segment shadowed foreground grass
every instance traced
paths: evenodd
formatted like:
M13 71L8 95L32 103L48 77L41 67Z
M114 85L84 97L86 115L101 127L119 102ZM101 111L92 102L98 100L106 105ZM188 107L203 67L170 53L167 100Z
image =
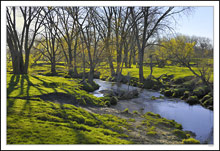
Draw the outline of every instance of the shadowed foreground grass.
M98 98L90 94L89 94L85 91L80 89L82 85L78 84L79 80L75 79L68 79L61 77L55 77L36 75L19 75L7 74L7 97L14 97L18 98L19 97L28 98L55 93L67 94L72 95L74 96L73 103L82 104L86 104L88 103L92 105L103 105L103 102Z

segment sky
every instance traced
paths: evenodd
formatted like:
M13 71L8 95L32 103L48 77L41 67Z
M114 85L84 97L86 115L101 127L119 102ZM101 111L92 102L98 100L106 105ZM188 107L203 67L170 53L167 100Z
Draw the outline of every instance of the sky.
M184 35L193 36L206 37L210 39L211 39L212 43L213 43L213 20L213 7L192 7L194 8L192 12L188 15L181 15L181 17L177 17L176 20L177 20L177 24L178 25L174 26L175 33L180 33ZM23 19L19 10L17 13L18 14L17 19L17 23L16 23L20 31L21 29L22 31L23 23Z
M213 28L214 30L213 23L213 7L193 7L195 8L193 12L189 15L185 15L180 18L178 18L178 24L175 29L176 32L179 33L186 35L192 36L192 35L204 37L210 38L213 42Z

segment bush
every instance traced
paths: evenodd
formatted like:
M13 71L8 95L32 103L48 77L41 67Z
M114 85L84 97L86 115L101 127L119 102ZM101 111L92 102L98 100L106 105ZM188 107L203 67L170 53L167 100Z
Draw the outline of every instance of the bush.
M182 142L184 144L200 144L200 141L197 140L193 138L189 138L187 139L183 139Z
M198 98L197 96L191 96L185 101L191 105L196 104L198 104L199 103Z
M164 93L165 96L169 97L173 95L173 92L170 90L165 90Z
M182 97L181 98L181 99L185 99L189 97L190 96L190 92L189 91L185 91Z
M184 88L178 88L177 90L177 88L173 90L173 95L171 96L175 97L179 97L184 95L184 92L187 90Z
M197 87L197 88L193 90L193 94L197 96L199 98L201 98L207 94L208 94L210 90L209 89L207 86L199 86L201 87Z
M209 98L209 99L205 101L202 105L205 106L213 106L213 98Z
M176 129L172 131L177 137L184 139L188 138L188 137L184 131L177 129Z
M211 98L211 96L209 95L205 95L200 101L201 105L202 104L207 100Z
M146 89L150 89L159 90L162 84L157 80L153 77L149 78L147 78L144 82L144 86L142 86Z

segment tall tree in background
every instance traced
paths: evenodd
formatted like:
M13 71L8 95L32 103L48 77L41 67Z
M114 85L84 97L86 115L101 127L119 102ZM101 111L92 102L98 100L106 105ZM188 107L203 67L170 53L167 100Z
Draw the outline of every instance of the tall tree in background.
M54 10L50 11L51 8L44 8L44 11L47 16L44 20L43 26L44 28L44 32L41 33L42 37L43 37L40 41L40 45L37 46L41 48L38 48L38 49L44 57L48 58L48 59L51 65L51 72L54 76L56 73L56 63L58 58L62 57L61 52L63 51L59 51L60 44L57 39L58 34L58 30L55 26L59 25L58 24L56 12Z
M98 16L96 11L97 11L95 7L88 7L90 8L85 8L87 11L86 20L87 21L80 24L79 21L80 29L82 35L82 39L85 43L86 48L87 50L89 62L89 68L90 68L88 80L91 84L93 82L94 74L95 69L97 65L100 61L100 56L101 56L103 52L105 47L101 47L99 44L100 38L100 31L97 30L97 26L99 26L98 22L97 21Z
M147 46L149 46L149 43L150 39L154 37L159 31L164 30L166 28L170 29L169 22L167 19L170 19L174 15L182 12L188 9L188 8L177 9L175 12L174 7L141 7L137 8L131 7L130 9L132 18L134 25L135 34L137 43L138 51L139 74L139 78L140 82L143 82L144 78L143 73L143 65L144 51Z
M163 48L162 46L161 50L166 52L170 56L170 60L173 60L177 62L183 66L188 68L195 76L201 79L203 83L209 87L211 90L212 88L212 86L209 80L212 73L213 68L209 63L204 57L201 58L200 54L196 54L195 52L194 45L195 47L195 42L189 43L191 42L187 42L187 38L183 36L180 36L173 38L170 40L162 42ZM200 59L196 59L199 61L196 61L196 66L193 68L192 64L191 66L192 61L195 62L194 58L198 57L199 55L200 57Z
M123 55L122 55L125 44L126 37L127 37L130 26L128 24L128 20L130 12L128 7L115 7L113 8L114 24L114 35L116 43L117 61L116 73L118 81L120 79L123 66L124 60L122 59Z
M113 22L113 7L104 7L100 9L99 12L102 12L96 14L98 18L97 19L98 24L99 22L99 26L95 27L100 31L100 36L105 45L105 53L106 53L109 66L110 70L111 76L115 76L115 72L113 62L113 54L111 49L110 48L111 39Z
M74 52L76 51L78 35L77 22L78 11L76 7L58 7L56 10L58 17L59 17L58 22L59 20L59 25L55 27L59 30L59 32L62 36L62 37L67 44L68 48L68 64L68 73L70 76L77 75L78 75L76 65L76 61L74 60L75 61L73 70L73 56L72 43L75 42L74 51ZM74 55L74 58L76 58L76 55ZM75 52L74 54L76 54Z

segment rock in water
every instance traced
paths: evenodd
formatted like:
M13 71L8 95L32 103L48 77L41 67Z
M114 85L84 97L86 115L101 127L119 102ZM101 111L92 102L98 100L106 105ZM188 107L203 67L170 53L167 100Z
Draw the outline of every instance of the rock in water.
M115 92L112 90L109 89L105 90L100 90L99 92L103 94L105 95L103 96L110 96L108 97L112 96L116 96Z
M137 89L130 91L124 93L120 98L121 99L131 99L137 97L138 97L139 93Z

